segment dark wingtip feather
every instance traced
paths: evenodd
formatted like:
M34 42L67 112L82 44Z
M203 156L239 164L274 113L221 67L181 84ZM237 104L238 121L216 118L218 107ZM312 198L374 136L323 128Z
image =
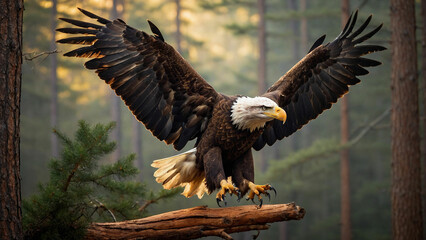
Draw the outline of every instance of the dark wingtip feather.
M349 18L346 23L341 33L342 36L347 30L350 24L352 19L353 13L349 16Z
M151 29L152 32L156 38L164 42L164 39L159 29L149 20L147 20Z
M85 36L83 37L73 37L60 39L56 41L57 43L68 44L78 44L87 45L91 45L97 40L96 36Z
M103 24L106 24L111 22L110 20L103 18L92 13L88 11L81 8L77 7L83 14L93 19L97 19L97 21Z
M380 62L372 59L364 58L359 58L358 63L360 66L365 67L372 67L377 66L383 64Z
M324 42L326 36L325 34L323 35L315 41L315 42L312 46L310 50L307 52L309 53L319 46Z
M352 39L356 37L367 27L370 22L372 18L372 15L370 15L362 25L354 32L349 36L347 37L351 39Z
M81 27L86 28L101 29L102 27L102 26L95 24L81 21L72 19L64 18L58 18L61 20L74 25L77 26Z
M383 24L383 23L381 24L376 28L371 31L363 36L359 37L359 38L354 40L353 43L355 45L365 41L372 37L374 35L382 28Z
M56 29L56 31L64 33L73 34L77 34L96 35L98 31L98 30L82 28L60 28Z
M358 12L358 10L357 10L353 13L352 13L350 18L349 19L347 24L346 24L347 26L350 21L349 27L345 26L346 31L343 31L342 34L341 38L346 38L352 31L354 27L357 20ZM351 16L353 15L353 17ZM352 20L351 18L352 17Z

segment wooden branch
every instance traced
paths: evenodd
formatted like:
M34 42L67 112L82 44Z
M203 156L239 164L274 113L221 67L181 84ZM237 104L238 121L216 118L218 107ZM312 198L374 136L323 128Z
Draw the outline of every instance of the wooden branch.
M48 55L47 56L52 54L59 53L59 52L56 48L55 50L42 52L40 53L23 53L23 56L25 60L30 61L34 60L35 59L44 55Z
M298 220L302 219L305 214L305 210L293 203L287 204L265 205L260 208L254 205L249 205L225 208L216 208L212 209L205 206L196 207L169 212L141 219L111 223L92 223L87 232L86 239L186 239L191 239L209 236L218 236L224 239L232 239L230 233L254 230L264 230L269 228L268 223L281 221Z

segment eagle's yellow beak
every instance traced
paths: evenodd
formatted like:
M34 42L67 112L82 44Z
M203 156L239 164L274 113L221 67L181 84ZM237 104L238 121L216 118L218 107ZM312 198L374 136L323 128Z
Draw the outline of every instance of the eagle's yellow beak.
M270 117L274 118L283 122L283 124L284 124L287 118L287 115L285 111L281 108L277 106L273 108L264 112L264 114Z

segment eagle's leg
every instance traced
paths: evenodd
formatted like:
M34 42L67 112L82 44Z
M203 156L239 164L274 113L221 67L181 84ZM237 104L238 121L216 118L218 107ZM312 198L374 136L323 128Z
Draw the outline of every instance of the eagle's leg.
M268 190L273 190L276 196L276 190L272 186L268 184L264 185L257 185L252 182L249 182L248 185L250 189L247 200L251 199L254 203L254 197L257 196L260 202L259 207L261 207L263 203L263 200L261 194L265 194L270 200L270 195L268 192Z
M248 185L249 182L254 182L254 166L252 152L250 148L246 153L243 154L240 158L233 162L232 171L232 179L235 184L239 189L241 192L241 196L239 196L239 199L247 193L250 189Z
M241 158L233 162L233 168L232 177L234 182L241 192L243 197L248 191L248 198L254 202L255 195L256 197L257 195L260 203L258 207L261 207L263 203L263 198L262 200L261 194L271 197L267 190L273 190L276 195L276 190L272 186L268 184L264 185L258 185L254 184L254 167L252 150L250 149L242 155Z
M203 160L206 179L206 184L208 189L210 193L217 189L221 188L220 189L216 196L216 200L220 208L220 202L224 201L225 195L228 191L231 194L235 194L239 196L238 192L239 192L237 188L233 186L231 180L227 180L225 174L223 166L221 150L218 146L211 149L204 155Z

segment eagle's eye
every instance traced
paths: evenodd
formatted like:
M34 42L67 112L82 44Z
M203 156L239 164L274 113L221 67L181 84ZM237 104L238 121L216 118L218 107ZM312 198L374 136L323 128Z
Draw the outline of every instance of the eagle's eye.
M272 107L268 107L263 105L264 106L261 106L262 111L266 111L266 110L271 108Z

